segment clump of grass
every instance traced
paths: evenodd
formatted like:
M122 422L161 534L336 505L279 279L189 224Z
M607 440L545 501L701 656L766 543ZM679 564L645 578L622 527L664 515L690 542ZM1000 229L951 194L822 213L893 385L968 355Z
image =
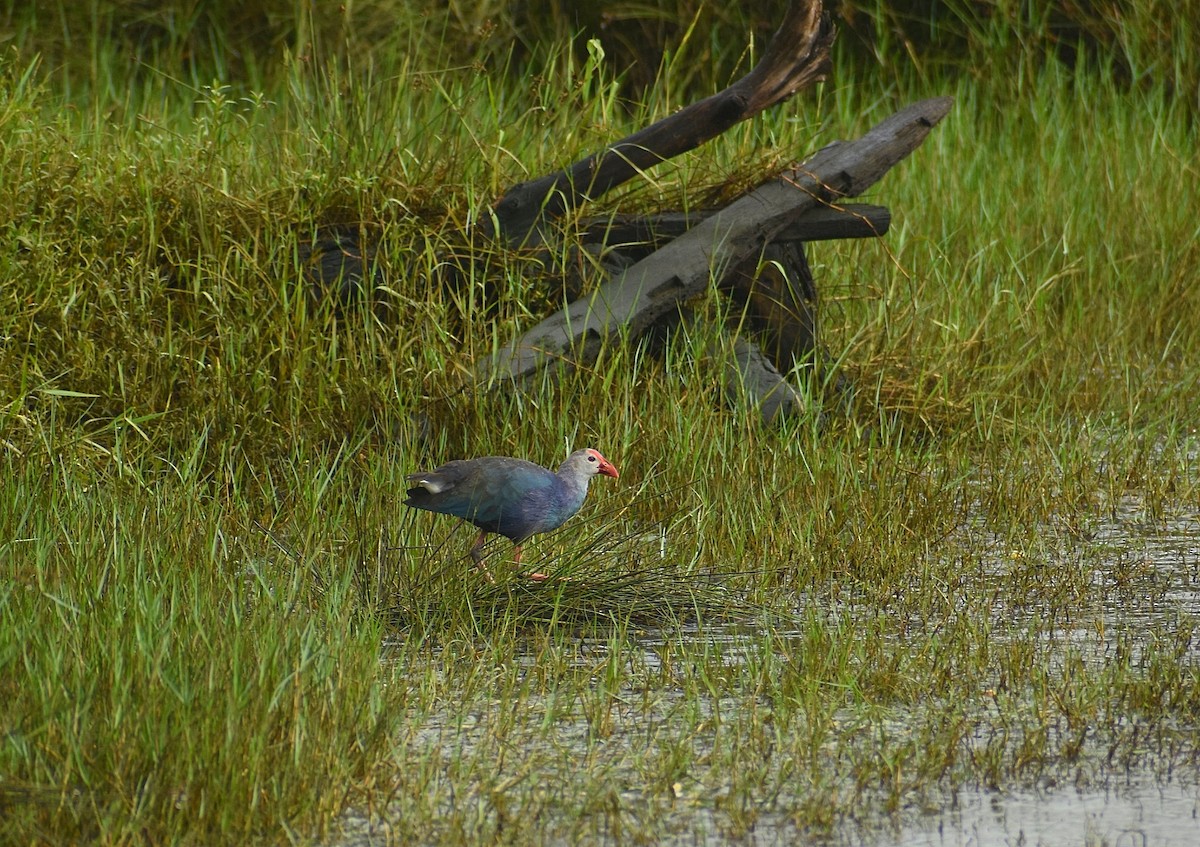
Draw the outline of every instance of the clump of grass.
M647 550L645 531L624 532L614 539L614 528L601 519L577 530L585 536L554 556L537 560L539 579L530 579L532 563L513 566L493 544L485 572L472 567L444 543L415 556L416 562L405 567L376 568L389 574L372 603L399 630L428 627L431 619L459 619L486 633L493 628L563 626L583 631L605 632L616 622L637 627L660 627L692 621L737 620L756 611L732 586L742 575L696 572L693 564L665 558L666 536L654 540L657 550Z
M173 485L138 485L136 480L90 479L70 461L15 462L7 457L3 515L7 585L3 606L5 726L2 830L6 839L42 832L57 839L131 841L151 830L170 840L203 830L223 839L267 837L280 820L299 830L318 831L344 806L350 786L370 777L376 744L386 744L397 696L373 688L381 634L377 624L347 615L344 578L325 597L315 597L295 574L267 569L252 536L236 525L245 513L212 507L212 496L192 477ZM326 636L334 629L344 633L334 644Z

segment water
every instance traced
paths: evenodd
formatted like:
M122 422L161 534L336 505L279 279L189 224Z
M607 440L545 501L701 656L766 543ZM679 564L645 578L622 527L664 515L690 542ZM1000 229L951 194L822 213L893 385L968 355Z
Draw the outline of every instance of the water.
M948 798L947 808L894 829L870 841L877 847L1092 847L1195 847L1200 844L1200 790L1176 784L1161 785L1135 783L1099 790L1073 790L994 792L963 790Z
M580 756L610 775L623 805L656 822L652 843L674 845L777 845L801 843L838 847L1192 847L1200 846L1200 762L1195 758L1197 727L1175 727L1183 756L1138 749L1121 766L1096 757L996 789L933 786L907 806L889 814L881 803L865 798L860 809L819 834L798 830L787 810L793 797L753 809L751 826L730 828L729 810L712 801L725 787L686 777L674 785L675 799L664 800L662 786L645 788L631 759L653 753L653 745L678 741L676 723L686 710L706 721L716 714L730 716L752 704L744 695L689 699L683 691L658 684L648 696L635 684L612 704L590 714L580 701L565 707L531 701L529 714L505 715L501 703L474 702L472 713L462 714L452 706L427 718L408 740L408 754L441 759L450 771L456 758L476 756L503 734L505 754L528 760L541 778L553 781L565 804L579 803L572 761ZM1200 619L1200 520L1183 509L1148 521L1142 502L1126 497L1080 533L1046 528L1048 558L1070 564L1087 588L1088 608L1059 623L1042 624L1036 604L997 607L995 617L1012 628L995 632L997 639L1028 637L1032 631L1052 657L1070 652L1082 662L1102 666L1121 652L1146 650L1153 639ZM577 667L601 669L613 648L640 670L634 677L673 678L668 663L695 659L670 645L708 647L708 657L728 667L752 661L766 643L787 651L790 640L804 638L781 621L765 640L762 625L650 632L635 644L583 640L572 660ZM993 558L983 564L983 578L1004 582L1014 565L1011 552L986 537L986 526L965 527L962 544ZM388 843L386 811L370 825L364 817L347 816L340 845ZM605 830L602 816L593 818L600 830L584 831L583 844L622 843L623 835ZM695 763L704 762L709 740L701 734L682 742ZM902 737L911 717L902 709L877 725ZM555 843L556 833L581 834L554 821L553 803L541 811L549 816L547 843ZM1200 643L1190 643L1179 661L1200 663ZM517 659L517 667L533 670L540 657L532 654ZM448 803L480 802L467 791ZM967 747L987 741L982 736L966 741Z

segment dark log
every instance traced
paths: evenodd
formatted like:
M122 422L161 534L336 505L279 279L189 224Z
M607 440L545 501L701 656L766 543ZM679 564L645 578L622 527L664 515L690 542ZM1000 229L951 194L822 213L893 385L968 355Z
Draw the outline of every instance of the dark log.
M780 371L787 373L798 365L810 365L817 362L817 290L807 261L803 242L778 238L765 247L760 258L754 257L734 269L721 280L721 286L740 307L748 327L760 337L763 351Z
M732 405L748 404L754 406L765 423L771 424L783 418L804 413L806 406L803 396L779 371L755 344L739 336L732 339L732 349L725 364L723 382L726 399ZM725 351L709 350L720 355Z
M541 228L586 200L594 199L658 163L695 148L737 124L790 97L797 91L823 79L829 66L829 48L836 33L818 0L796 0L768 45L761 61L744 77L717 94L693 104L556 173L512 187L494 207L491 221L481 221L481 228L490 235L498 234L509 247L534 246L542 241Z
M371 301L378 311L387 311L388 304L374 295L386 285L373 245L364 248L359 227L329 227L313 242L301 242L298 248L298 259L311 296L317 302L325 301L332 295L336 310L341 311L364 301Z
M712 211L690 213L674 212L645 216L621 216L587 219L581 222L580 240L584 243L599 243L611 248L619 248L624 255L644 256L711 216ZM865 204L844 204L837 206L820 206L807 211L783 229L777 237L779 241L813 241L877 237L886 234L890 226L891 214L887 207Z
M571 354L588 360L600 345L622 331L634 339L683 300L704 291L714 274L719 278L732 268L755 257L787 226L812 207L836 204L841 198L860 194L915 149L950 109L953 98L943 97L917 102L885 120L856 141L830 144L802 165L746 195L596 289L545 320L501 349L496 357L479 363L481 377L521 379L533 374L545 364Z

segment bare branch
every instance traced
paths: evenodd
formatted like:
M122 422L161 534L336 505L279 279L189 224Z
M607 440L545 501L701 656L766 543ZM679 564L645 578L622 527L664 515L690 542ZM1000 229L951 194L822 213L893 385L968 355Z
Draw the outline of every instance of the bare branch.
M683 300L704 291L710 279L754 255L808 209L861 193L916 148L951 108L953 98L943 97L917 102L881 122L859 140L828 145L802 165L765 184L710 217L601 286L597 290L547 318L498 352L497 358L480 362L481 375L491 378L523 379L553 360L572 355L587 359L605 340L622 331L634 339Z
M695 148L733 126L790 97L797 91L823 79L829 67L829 49L836 33L818 0L796 0L766 49L761 61L745 76L721 92L689 106L556 173L512 187L494 207L495 222L504 241L514 247L536 243L539 229L586 200L591 200L661 162Z

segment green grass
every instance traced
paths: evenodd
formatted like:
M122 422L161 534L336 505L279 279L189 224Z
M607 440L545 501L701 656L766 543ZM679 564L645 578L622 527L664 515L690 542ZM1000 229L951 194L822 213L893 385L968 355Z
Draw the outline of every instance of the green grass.
M841 57L824 89L733 131L588 212L684 206L716 185L739 186L835 138L850 138L918 96L954 94L952 115L871 193L896 216L885 240L813 246L826 343L855 385L855 402L768 430L750 409L721 401L720 302L696 302L701 320L673 336L660 355L614 343L595 364L514 394L463 389L474 361L554 306L530 258L494 253L457 289L431 282L437 264L505 186L558 167L682 104L676 76L634 105L618 98L613 69L552 52L532 86L496 67L438 65L435 32L413 31L407 53L350 54L340 66L290 59L255 83L141 68L130 82L117 55L96 39L90 79L7 52L0 66L0 495L0 843L272 843L321 839L371 824L398 843L653 841L673 833L749 834L755 827L824 834L943 806L951 788L1100 783L1117 773L1195 779L1200 670L1196 648L1198 330L1195 117L1171 83L1130 85L1111 65L1067 70L1039 52L1016 78L939 71L884 76ZM596 482L583 515L528 547L526 563L572 579L533 587L511 573L507 543L490 546L494 586L469 569L467 528L400 505L404 474L441 459L501 452L555 464L571 446L595 445L620 467L621 480ZM394 310L388 321L308 299L296 246L327 225L358 226L378 244Z

